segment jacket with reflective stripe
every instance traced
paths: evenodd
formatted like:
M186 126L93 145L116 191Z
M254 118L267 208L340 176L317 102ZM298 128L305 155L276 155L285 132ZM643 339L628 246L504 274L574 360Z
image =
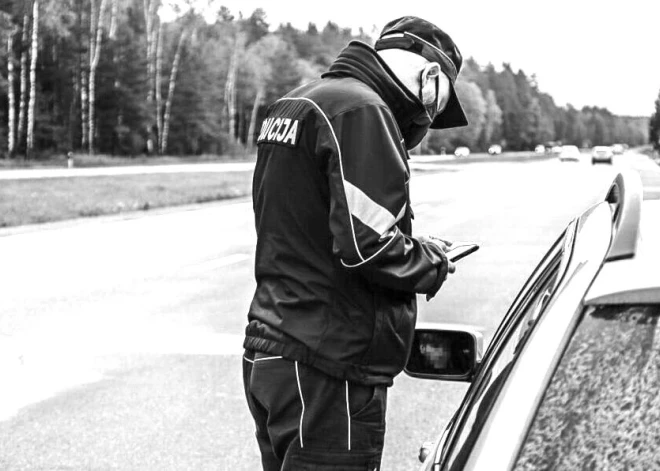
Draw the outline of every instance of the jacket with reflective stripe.
M249 310L244 347L304 362L336 377L366 384L392 384L392 378L402 370L409 353L416 317L416 293L433 292L439 266L447 261L435 246L422 243L411 236L411 214L408 189L410 174L407 162L408 157L392 108L372 86L354 77L330 75L297 89L270 106L258 137L258 157L253 180L253 200L257 238L255 269L257 288ZM367 49L368 58L357 67L370 67L367 73L395 91L398 106L410 98L409 93L389 74L376 54ZM358 47L358 55L364 55L366 46L352 43L347 49Z

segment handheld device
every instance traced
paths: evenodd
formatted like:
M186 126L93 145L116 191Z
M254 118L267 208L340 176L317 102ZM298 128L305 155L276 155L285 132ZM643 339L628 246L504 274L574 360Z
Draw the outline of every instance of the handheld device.
M471 243L460 242L452 244L452 245L446 253L447 259L453 263L473 253L479 249L479 245Z

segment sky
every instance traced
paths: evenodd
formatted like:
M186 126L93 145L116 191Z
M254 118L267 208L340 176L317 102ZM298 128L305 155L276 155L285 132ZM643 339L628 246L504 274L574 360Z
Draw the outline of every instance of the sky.
M505 62L511 64L514 70L522 69L528 76L535 75L540 90L552 96L558 105L606 107L616 115L650 116L655 110L654 103L660 91L660 0L496 0L374 1L343 0L303 1L214 0L216 6L225 5L233 13L248 16L257 8L263 8L272 31L281 23L291 22L293 26L306 31L309 22L315 23L320 29L330 20L342 27L361 28L375 38L386 23L401 16L414 15L434 23L452 37L465 58L472 57L482 66L492 63L497 69Z

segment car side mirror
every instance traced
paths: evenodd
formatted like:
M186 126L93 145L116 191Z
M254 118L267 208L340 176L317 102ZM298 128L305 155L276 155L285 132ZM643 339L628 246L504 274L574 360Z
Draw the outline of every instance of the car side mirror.
M472 327L448 324L423 323L417 326L415 330L411 352L407 363L404 369L405 373L412 377L450 381L471 382L483 355L483 335Z

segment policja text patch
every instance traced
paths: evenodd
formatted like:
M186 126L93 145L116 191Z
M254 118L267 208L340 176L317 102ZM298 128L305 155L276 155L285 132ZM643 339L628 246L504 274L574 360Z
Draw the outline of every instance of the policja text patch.
M260 133L257 140L257 144L268 143L284 145L289 147L293 147L297 146L302 126L300 120L280 117L269 117L263 121Z

